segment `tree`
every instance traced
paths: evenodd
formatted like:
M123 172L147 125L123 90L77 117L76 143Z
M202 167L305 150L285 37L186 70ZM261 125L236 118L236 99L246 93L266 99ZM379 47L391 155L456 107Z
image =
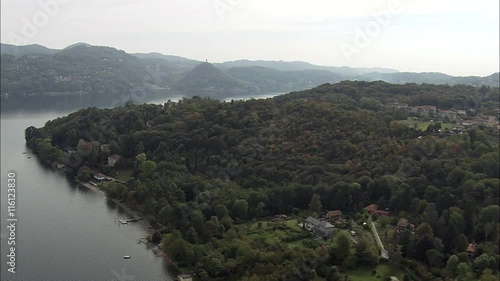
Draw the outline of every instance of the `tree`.
M442 253L435 249L431 249L427 251L426 252L427 260L428 264L432 267L438 267L442 261L442 260L444 257Z
M190 218L193 226L199 235L202 235L204 230L203 226L204 226L205 221L203 213L199 210L194 210L191 214Z
M462 262L458 264L457 269L457 275L455 280L460 281L472 281L475 279L470 267L467 263L463 262Z
M311 212L318 214L320 214L322 210L322 206L321 202L320 197L318 194L314 194L311 199L311 201L309 205Z
M485 240L496 238L498 235L497 231L498 229L497 225L499 220L500 212L500 207L497 205L489 205L481 210L479 217L479 222L477 226L477 231L480 233L484 233Z
M157 166L155 162L150 160L146 160L148 161L144 161L141 166L141 170L145 173L146 177L147 177L151 176L154 171L155 171Z
M424 222L428 223L428 224L435 232L437 224L438 220L438 214L434 203L429 203L425 209L423 213L423 218Z
M420 237L417 242L415 248L415 258L421 261L425 261L427 260L427 256L426 254L428 250L434 249L434 239L429 235L425 235L421 237Z
M474 259L474 266L478 273L482 274L484 270L488 268L493 264L495 263L495 258L493 257L491 257L487 254L483 254Z
M453 256L450 256L447 262L446 269L448 273L449 276L454 277L456 276L458 267L459 261L458 257L455 255L451 255Z
M427 235L434 236L433 231L429 224L427 222L423 222L425 223L420 224L415 231L416 234L420 237L427 234Z
M338 268L336 266L332 266L329 271L326 278L327 281L341 281L342 279L339 272Z
M248 202L244 199L237 199L239 200L235 200L232 207L232 211L235 218L243 219L246 217L248 210Z
M386 216L381 216L383 217L380 217L378 221L382 227L386 227L390 222L390 218Z
M146 161L147 160L146 155L145 153L141 153L136 156L136 161L137 161L139 165Z
M460 234L456 239L455 242L455 246L456 252L465 252L469 244L469 240L468 239L464 234Z
M351 245L352 243L350 235L347 231L340 231L335 237L335 257L341 262L345 260L351 253Z
M400 239L399 238L399 243L401 246L401 253L403 257L409 258L413 253L414 249L415 239L413 234L411 230L407 229L405 229L402 233Z
M219 219L221 219L229 213L227 207L225 205L221 204L215 206L214 211L216 215Z

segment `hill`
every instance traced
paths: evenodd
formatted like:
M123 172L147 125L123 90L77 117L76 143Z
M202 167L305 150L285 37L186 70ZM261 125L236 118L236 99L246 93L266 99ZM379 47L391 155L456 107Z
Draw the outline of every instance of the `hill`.
M136 53L130 54L140 59L152 59L156 60L159 59L174 62L190 62L194 64L196 63L197 64L201 63L201 62L193 60L179 56L169 55L165 55L160 53L154 52L150 52L152 53Z
M200 64L190 71L185 74L179 81L174 84L174 89L191 95L212 96L210 97L220 96L230 93L246 92L247 84L232 77L224 73L211 64L205 62Z
M259 61L242 60L212 65L181 57L153 53L132 55L114 48L102 46L94 46L84 43L77 43L60 50L54 50L39 45L17 46L2 44L1 53L1 81L0 94L4 104L14 105L11 101L15 98L18 105L29 104L36 106L42 98L51 96L53 100L63 96L66 103L70 99L78 100L85 95L92 106L109 106L123 103L140 93L143 101L171 96L206 96L219 98L273 93L307 89L325 83L332 83L344 80L383 81L400 84L411 83L455 84L463 84L475 86L499 86L499 73L493 74L487 77L455 77L439 73L413 73L381 68L356 68L313 65L307 62Z
M372 268L383 263L370 230L362 226L373 222L384 229L383 244L390 252L391 264L422 280L452 279L456 274L466 276L468 280L494 280L497 274L499 203L499 137L482 124L458 133L440 131L437 120L424 131L399 122L407 120L408 112L384 105L389 101L416 104L433 102L440 107L454 100L477 96L484 105L498 97L498 89L476 88L469 86L390 84L384 82L344 81L269 99L226 102L204 98L186 98L176 103L135 105L131 103L112 109L88 108L48 122L41 128L28 127L25 132L27 145L44 163L62 163L75 169L78 181L90 181L98 171L117 178L120 171L129 171L123 182L98 182L108 196L135 207L147 216L156 229L150 239L156 243L162 241L163 249L170 259L207 280L225 279L246 280L343 280L353 268L362 276L377 276ZM201 64L193 76L221 77L210 64ZM322 215L331 210L341 211L343 219L329 221ZM373 204L386 212L371 215L365 207ZM114 154L121 156L113 167L108 166L108 156ZM99 144L109 144L108 150L102 151ZM448 268L457 266L461 269L458 274ZM386 275L372 280L386 280ZM481 106L470 113L482 111ZM66 147L76 147L68 153Z
M307 62L297 61L290 62L282 61L267 61L259 60L255 61L247 60L239 60L235 61L227 62L216 64L216 66L222 69L232 68L237 67L245 67L258 66L275 69L283 71L315 70L326 70L340 74L347 75L354 75L373 72L388 73L399 72L393 69L379 68L354 68L343 66L345 67L321 66L312 64Z
M28 55L39 55L37 54L47 55L56 53L59 50L51 49L50 49L44 46L36 44L21 46L12 45L8 44L2 44L4 43L0 44L0 50L1 54L4 54L13 56L18 57Z
M226 70L224 72L235 78L249 83L254 91L266 93L300 90L314 87L326 83L332 83L340 81L346 77L324 70L317 70L311 69L292 71L281 71L276 69L259 66L251 66L249 67L233 67Z

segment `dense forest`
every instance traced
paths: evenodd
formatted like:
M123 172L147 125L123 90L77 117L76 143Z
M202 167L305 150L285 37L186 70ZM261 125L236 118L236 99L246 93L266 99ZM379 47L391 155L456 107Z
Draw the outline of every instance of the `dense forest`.
M89 181L96 172L118 177L121 172L130 171L124 183L108 182L103 185L109 197L120 200L149 216L156 229L150 240L160 242L169 258L181 268L193 270L199 280L346 280L350 271L384 262L405 272L404 280L498 280L499 254L499 138L486 126L475 126L460 134L429 129L423 130L400 123L409 116L406 112L383 105L396 102L418 105L433 105L445 109L465 110L476 115L494 112L498 107L499 88L460 86L418 85L414 84L394 85L383 82L346 82L326 84L307 91L295 92L270 99L226 102L196 97L158 105L129 103L113 109L87 108L46 123L43 128L26 128L26 142L44 163L61 163L73 169L78 180ZM316 239L306 230L287 224L290 217L303 224L307 217L320 218L328 210L340 210L346 219L337 225L333 237L326 239ZM386 262L379 255L379 248L365 225L372 221L379 225L398 230L382 239L390 254ZM388 217L368 214L364 207L374 203L390 213ZM401 218L408 220L414 227L398 231ZM114 166L109 164L108 157L117 154L119 159ZM390 276L380 275L374 270L373 275L386 281ZM351 242L353 230L359 234L355 243Z

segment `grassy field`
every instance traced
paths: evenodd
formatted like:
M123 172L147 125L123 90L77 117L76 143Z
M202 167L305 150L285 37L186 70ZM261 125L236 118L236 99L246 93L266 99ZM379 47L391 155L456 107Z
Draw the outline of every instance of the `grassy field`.
M411 117L406 120L399 120L398 123L405 125L409 127L413 127L415 123L416 125L417 123L417 128L420 130L425 131L429 125L430 124L439 123L437 122L423 121L413 119L412 117ZM446 130L446 129L450 130L453 128L454 124L452 123L448 123L439 122L440 123L441 123L441 128L442 130Z
M126 169L128 170L123 169L121 170L117 170L116 173L116 178L123 181L127 181L132 175L133 173L133 169Z
M404 272L397 268L391 265L387 264L380 264L373 267L361 267L354 269L356 270L349 271L345 273L352 281L376 281L385 280L382 278L393 276L397 277L399 280L403 280L404 276ZM373 270L377 270L375 275L372 274Z
M386 250L391 251L393 247L393 246L396 242L394 239L394 235L396 228L395 226L389 224L384 227L381 226L379 222L375 222L375 225L379 234L381 240Z

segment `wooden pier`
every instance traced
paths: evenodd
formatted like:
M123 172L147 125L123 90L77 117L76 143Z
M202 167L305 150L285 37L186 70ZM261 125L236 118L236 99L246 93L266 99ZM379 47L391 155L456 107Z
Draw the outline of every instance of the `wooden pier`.
M140 217L138 218L129 219L127 220L123 219L119 219L119 222L122 224L127 224L129 222L135 222L146 218L144 217Z

